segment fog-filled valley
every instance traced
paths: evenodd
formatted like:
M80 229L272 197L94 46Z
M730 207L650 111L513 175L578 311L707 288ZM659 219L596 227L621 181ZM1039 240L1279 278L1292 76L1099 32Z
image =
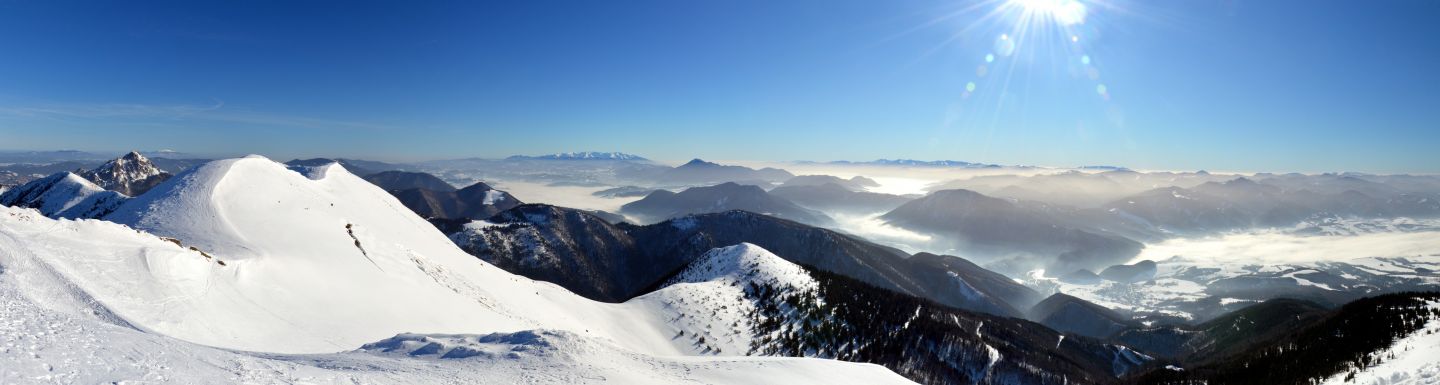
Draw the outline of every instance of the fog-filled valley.
M231 342L190 329L169 329L155 310L95 292L104 275L125 283L134 278L113 270L99 277L85 262L49 260L46 253L86 249L27 227L79 226L74 231L120 243L111 222L185 247L225 267L262 272L269 254L305 253L306 243L269 247L256 239L290 239L299 234L274 233L233 211L264 204L260 188L300 224L316 210L345 231L338 233L362 259L352 268L390 276L411 263L456 294L486 298L470 317L501 317L474 329L410 308L411 322L378 318L349 335L293 337L282 353L324 353L366 346L343 357L260 356L264 359L337 378L365 378L369 373L333 373L329 363L381 359L361 356L432 343L447 349L523 349L541 337L545 346L578 344L650 354L807 356L879 364L922 384L1024 377L1019 383L1053 383L1071 377L1097 383L1158 378L1167 368L1210 367L1227 355L1248 354L1288 328L1320 327L1319 320L1345 316L1348 304L1375 296L1399 302L1415 293L1440 289L1440 177L1421 175L1321 174L1226 174L1203 172L1144 172L1115 167L1061 168L911 161L769 163L759 167L695 160L672 166L629 154L587 153L396 163L349 159L297 159L282 164L257 156L232 160L175 159L132 153L113 159L66 158L49 164L80 169L45 175L42 162L0 165L11 173L1 194L13 247L42 247L16 263L48 265L111 313L106 319L210 346L262 351L275 348L240 334ZM454 260L456 254L501 269L483 274L509 274L555 284L539 292L544 302L505 306L512 289L485 288ZM915 335L921 345L876 344L915 319L855 319L880 298L897 307L881 313L930 319ZM285 312L285 322L303 322L295 301L263 302L199 317L255 317L234 312ZM543 337L504 335L385 335L369 332L397 325L441 332L508 333L526 328L538 319ZM558 314L575 311L666 325L640 334ZM1295 319L1219 334L1205 332L1248 312ZM180 289L168 277L215 282L172 267L158 273L149 256L156 293ZM1064 345L1065 365L1025 352L1033 344ZM358 219L357 207L391 213L392 219ZM946 335L967 328L987 328L973 339ZM653 339L656 333L690 343L673 346ZM1327 378L1335 373L1316 370L1295 378ZM977 368L961 369L940 364L954 359ZM299 284L282 273L273 287ZM215 210L218 219L188 213ZM726 282L714 288L694 286L700 282ZM638 363L611 363L610 371ZM489 369L504 362L474 362ZM36 216L63 220L48 225ZM411 363L392 362L394 372ZM439 252L451 262L432 261ZM321 255L344 251L319 248Z

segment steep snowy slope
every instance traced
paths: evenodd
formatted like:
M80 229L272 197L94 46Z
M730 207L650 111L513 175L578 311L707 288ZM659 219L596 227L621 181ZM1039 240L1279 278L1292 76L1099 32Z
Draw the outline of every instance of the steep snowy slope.
M178 338L221 347L276 352L322 352L348 349L404 331L424 333L489 333L541 328L565 330L613 339L625 347L658 355L684 352L666 331L629 326L651 315L616 305L595 303L553 286L514 276L465 254L434 228L381 189L335 165L305 169L305 176L260 156L212 162L197 168L122 207L106 218L158 236L172 238L185 247L171 247L167 254L197 249L188 256L157 258L154 244L126 239L130 246L83 244L79 249L101 249L115 254L116 261L64 260L56 266L91 293L108 293L101 299L130 321ZM104 223L68 224L100 233L84 240L97 243L129 229ZM51 234L25 234L57 249L77 242L45 241ZM198 251L226 263L194 266Z
M342 351L404 331L431 333L485 333L550 328L613 339L624 347L659 355L688 351L670 340L669 331L629 327L639 319L653 316L626 307L591 302L549 284L541 284L503 272L462 252L431 226L380 189L336 166L312 169L309 178L261 157L217 161L198 167L123 206L107 218L134 228L99 221L59 222L26 225L7 218L2 232L25 243L20 248L48 262L53 269L132 325L192 342L235 349L291 353Z
M1366 385L1427 385L1440 384L1440 301L1430 301L1426 303L1434 315L1426 321L1424 327L1394 342L1391 347L1371 355L1381 359L1380 364L1349 373L1338 374L1325 380L1322 385L1343 385L1347 384Z
M881 364L921 383L1051 384L1104 382L1148 364L1149 358L1125 348L1081 337L1065 339L1059 333L1025 321L956 310L799 266L755 245L746 243L709 250L669 278L661 289L629 301L627 305L662 309L676 340L685 342L698 354L727 355L778 355L822 357Z
M410 384L615 383L619 384L728 383L907 383L904 379L880 367L814 359L681 357L653 357L620 348L607 341L566 332L542 330L478 335L434 335L402 334L344 352L308 355L256 354L212 348L138 330L112 314L103 305L52 270L45 261L23 253L8 253L19 248L21 240L0 234L0 286L0 384L28 384L169 383L178 384L251 383L353 384L358 383ZM24 223L55 225L30 211L2 209L6 228Z
M1369 297L1349 303L1302 324L1292 324L1277 333L1253 336L1237 341L1247 346L1243 349L1199 359L1184 359L1176 363L1184 370L1152 370L1134 379L1134 383L1179 384L1353 384L1433 384L1440 373L1435 354L1440 348L1436 336L1440 315L1440 292L1407 292Z
M56 218L92 218L105 215L113 210L129 198L115 191L108 191L73 173L62 172L9 189L0 194L0 205L34 208L38 210L44 215Z

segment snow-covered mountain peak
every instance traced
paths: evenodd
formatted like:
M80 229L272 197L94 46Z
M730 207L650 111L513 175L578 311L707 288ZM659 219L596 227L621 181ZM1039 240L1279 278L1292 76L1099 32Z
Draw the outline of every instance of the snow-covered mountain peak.
M149 159L137 152L132 151L118 158L110 160L95 169L80 171L79 175L103 188L131 196L139 195L168 178L169 174L155 166Z
M147 158L139 153L133 151L118 158L110 160L95 169L86 172L87 175L92 175L100 180L96 184L122 183L138 181L164 173Z
M795 289L814 289L817 284L804 269L756 245L749 243L742 243L736 245L713 249L703 255L670 280L668 284L686 283L721 282L736 286L748 286L750 283Z
M374 255L380 247L417 252L428 255L449 252L455 247L445 237L383 190L335 165L316 167L304 175L290 170L283 164L258 156L213 161L193 168L147 194L125 204L105 219L159 235L174 238L235 260L264 257L309 258L353 254L368 241L375 242L367 252ZM379 242L380 233L395 241ZM384 261L374 261L383 267Z
M820 285L804 269L775 255L759 246L747 243L712 249L691 263L682 271L667 281L663 288L637 298L629 302L662 311L665 317L672 320L669 327L675 329L674 338L694 354L737 355L749 355L763 336L757 334L761 308L767 306L789 307L789 305L765 302L778 298L813 298Z

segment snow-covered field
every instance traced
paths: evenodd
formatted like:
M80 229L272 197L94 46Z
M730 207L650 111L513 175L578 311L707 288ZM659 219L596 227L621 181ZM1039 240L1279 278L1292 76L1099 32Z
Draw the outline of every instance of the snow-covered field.
M32 298L36 291L51 290L62 294L64 287L18 287L14 274L0 275L0 384L143 384L156 383L191 384L241 383L254 384L508 384L531 383L566 384L595 383L640 384L706 383L787 384L815 381L852 381L856 383L890 383L904 381L883 368L835 361L784 358L651 356L621 349L609 343L564 332L543 330L466 336L405 334L344 352L304 355L258 354L207 347L105 321L71 297L47 298L43 305ZM426 348L434 342L439 348Z
M52 220L31 209L0 207L0 291L6 304L0 357L5 383L85 383L138 380L178 383L229 382L332 383L356 380L387 383L648 382L768 383L817 382L907 383L904 379L879 366L810 359L718 357L676 334L706 333L672 321L677 311L658 300L611 304L589 301L553 285L509 274L467 254L385 192L336 165L293 171L267 159L253 157L212 162L179 176L119 208L108 220ZM356 350L403 333L421 333L446 342L437 347L492 353L448 358L427 353L396 354L375 348ZM701 302L688 311L707 317L714 311ZM721 281L715 285L690 288L713 291L729 285Z

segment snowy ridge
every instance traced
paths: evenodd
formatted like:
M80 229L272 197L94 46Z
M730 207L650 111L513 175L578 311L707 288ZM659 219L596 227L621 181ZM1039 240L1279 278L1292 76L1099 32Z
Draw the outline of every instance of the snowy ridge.
M122 194L106 190L75 174L67 172L62 172L12 188L0 195L0 205L35 208L43 215L56 218L93 218L109 213L129 198Z
M815 289L817 284L804 269L756 245L748 243L742 243L737 245L714 249L703 255L667 282L666 286L684 283L718 282L734 286L747 285L752 283L773 285L805 290Z
M401 334L354 351L311 355L253 354L206 347L143 331L106 316L104 308L86 300L86 295L52 274L44 273L44 262L19 253L0 260L0 342L0 384L75 383L157 383L180 384L222 383L395 384L486 383L614 383L618 384L729 383L795 383L808 382L905 383L899 376L873 366L822 360L792 359L725 359L678 357L654 357L619 348L605 341L566 332L544 330L474 336ZM0 235L0 249L13 249L19 240ZM425 347L438 342L448 356L426 353ZM15 209L15 214L43 224L43 218ZM473 352L495 352L504 354L488 355Z
M762 359L728 360L653 357L691 354L704 350L674 335L670 314L661 303L636 300L618 305L583 299L554 285L512 275L468 255L386 192L335 165L305 176L268 159L253 157L212 162L193 168L119 208L105 220L51 220L30 209L0 207L0 279L51 280L51 284L4 286L35 304L56 303L49 291L72 293L83 305L68 314L110 314L108 325L129 325L136 329L103 328L119 345L95 342L106 356L96 360L143 361L151 358L123 355L124 351L157 344L182 354L165 359L180 367L209 366L222 373L254 366L319 378L322 383L358 378L390 383L394 377L357 368L406 373L435 372L417 377L437 382L490 382L463 371L484 368L514 371L495 374L496 382L523 381L530 364L578 371L597 368L616 377L591 378L557 369L553 382L588 382L653 375L670 383L684 381L684 373L711 372L713 377L698 376L703 383L762 379L724 371L762 367L813 374L844 373L885 382L905 381L880 367L813 360ZM537 362L475 359L452 371L379 354L339 353L404 333L485 335L551 329L634 359L600 361L607 353ZM258 357L186 344L169 338L228 349L270 353ZM72 365L82 378L96 379L104 368ZM0 351L0 360L31 362L20 350ZM719 310L702 306L690 309L697 315L709 315ZM249 378L230 373L220 383ZM83 350L88 347L53 341L48 342ZM296 353L328 353L317 356L290 356ZM86 338L93 324L76 338Z
M781 258L758 246L747 243L737 245L713 249L701 256L680 273L668 280L664 288L637 298L630 302L653 304L665 313L678 341L687 341L694 354L748 355L757 347L756 322L761 321L758 303L753 291L763 286L776 292L806 296L813 294L819 284L802 268Z
M628 330L605 322L637 317L620 307L589 302L553 286L510 275L464 253L440 233L384 191L334 165L317 181L260 156L211 162L194 168L142 197L130 201L106 218L132 227L103 222L58 222L86 236L22 233L19 237L55 248L56 268L132 323L176 338L226 348L287 353L308 353L346 350L402 332L451 333L506 332L540 327L567 330L588 330L644 352L675 353L658 331ZM108 252L110 262L59 257ZM201 252L226 265L206 262ZM9 231L23 232L30 229L17 226Z

